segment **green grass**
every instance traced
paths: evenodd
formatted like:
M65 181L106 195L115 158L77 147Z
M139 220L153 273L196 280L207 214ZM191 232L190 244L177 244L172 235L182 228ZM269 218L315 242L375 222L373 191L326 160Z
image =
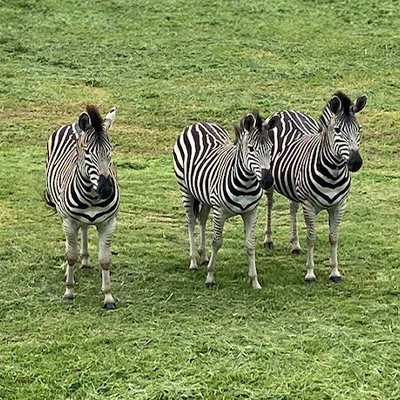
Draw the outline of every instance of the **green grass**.
M45 399L305 399L398 399L400 395L399 243L400 173L398 129L400 122L400 21L396 2L387 0L274 1L136 0L85 1L13 0L0 2L0 400ZM173 175L171 152L174 140L185 125L199 119L219 123L229 129L249 110L258 109L264 116L288 107L316 116L334 91L341 88L353 98L365 93L369 100L359 119L363 126L362 145L363 169L354 176L339 243L339 261L344 281L338 285L329 284L327 226L326 214L319 215L316 255L317 284L304 285L305 253L296 259L289 254L287 202L278 195L273 217L275 251L266 255L262 247L265 205L261 206L257 233L257 266L263 290L255 292L250 289L240 218L227 222L217 266L217 287L210 291L204 287L205 270L192 273L188 270L188 241L179 191ZM76 301L63 303L64 240L58 216L51 216L42 199L45 184L44 165L47 136L60 125L75 120L87 103L96 103L104 114L114 105L118 108L117 121L110 132L123 200L113 247L112 285L118 308L114 313L102 310L100 270L76 271ZM90 231L92 264L96 261L95 230ZM305 229L301 223L301 245L305 248Z

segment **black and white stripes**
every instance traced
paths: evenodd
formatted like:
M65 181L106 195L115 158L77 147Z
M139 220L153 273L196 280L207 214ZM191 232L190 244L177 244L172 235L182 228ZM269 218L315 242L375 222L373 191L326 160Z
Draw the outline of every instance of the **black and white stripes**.
M240 214L244 221L246 236L246 246L249 262L249 274L252 282L253 288L257 289L261 287L258 282L254 256L254 226L256 218L258 204L262 196L262 189L272 186L272 179L270 173L270 150L272 145L268 132L273 124L274 120L263 126L261 117L256 113L252 113L242 120L235 129L236 139L234 143L230 141L228 133L218 125L206 123L197 123L183 130L176 142L173 151L175 173L181 190L188 224L190 245L190 269L197 269L194 241L194 228L196 216L199 220L200 230L200 242L199 251L201 263L207 263L207 258L205 254L205 227L209 212L212 207L214 215L214 234L212 255L208 263L206 285L211 287L214 283L215 259L218 251L222 244L222 232L225 220L234 215Z
M95 225L99 233L99 261L102 268L103 282L102 288L105 295L104 304L106 308L115 308L115 303L110 291L109 267L111 257L110 244L115 225L115 219L119 206L119 190L117 182L116 172L111 161L111 145L107 133L115 118L115 109L111 110L103 121L96 107L87 105L86 111L81 114L77 122L62 127L52 134L48 141L46 192L45 198L47 203L55 209L62 219L66 242L67 259L65 300L74 298L74 283L73 268L78 258L78 238L79 228L82 232L82 246L81 255L83 267L89 266L89 259L87 241L87 230L90 225Z
M299 203L302 203L307 229L308 255L306 281L315 281L313 251L315 240L315 222L316 214L323 209L327 209L329 215L331 254L330 260L331 272L330 279L336 282L340 280L340 274L337 267L337 232L339 224L344 212L345 199L349 191L351 178L349 172L359 170L363 162L359 153L360 133L360 127L356 119L355 114L363 109L366 103L366 97L362 96L352 103L348 97L341 92L337 92L326 105L318 122L300 112L290 111L280 112L272 116L276 121L274 131L274 145L271 158L271 166L275 190L287 197L290 201L292 253L297 254L301 251L298 240L296 215ZM266 248L272 247L271 223L272 189L267 194L267 221L265 243Z

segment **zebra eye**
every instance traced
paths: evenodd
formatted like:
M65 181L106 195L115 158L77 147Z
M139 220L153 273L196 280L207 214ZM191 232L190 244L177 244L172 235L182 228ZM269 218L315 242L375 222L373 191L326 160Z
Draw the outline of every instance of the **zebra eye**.
M336 133L340 133L340 128L336 126L335 125L334 129Z
M254 147L252 146L248 146L249 151L252 152L254 151Z

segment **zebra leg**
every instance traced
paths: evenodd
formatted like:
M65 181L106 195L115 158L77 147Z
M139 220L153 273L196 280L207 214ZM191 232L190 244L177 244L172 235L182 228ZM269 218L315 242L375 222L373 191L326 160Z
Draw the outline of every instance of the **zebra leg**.
M266 190L266 204L267 208L266 221L265 234L264 245L265 249L273 249L272 233L271 224L271 218L273 202L273 193L274 191L272 186L270 189Z
M65 281L66 289L63 298L65 300L74 300L74 266L78 259L79 254L78 243L79 226L74 222L70 220L65 219L62 224L63 228L66 238L66 264Z
M81 241L82 239L81 246L81 267L82 269L86 269L90 268L89 256L88 247L88 226L82 226L81 229Z
M331 270L329 279L336 283L340 282L341 278L340 273L338 269L337 248L338 242L338 228L344 213L344 201L336 206L328 209L329 217L329 231L330 253L330 262L329 260Z
M199 214L199 222L200 234L199 247L198 252L200 256L200 265L204 265L208 264L208 259L206 254L205 243L205 233L206 223L209 215L210 209L209 207L204 204L202 204Z
M292 246L291 253L295 255L299 255L301 252L301 248L299 242L297 226L297 213L299 205L299 203L298 202L290 201L290 216L291 232L291 236L290 241Z
M249 275L253 289L260 289L262 288L258 281L256 268L255 263L255 240L254 233L257 216L257 208L250 212L241 215L244 223L245 233L245 245L248 258L249 268Z
M308 250L306 268L307 266L307 273L305 277L305 281L309 283L315 282L316 278L314 271L314 247L316 239L315 223L316 217L316 212L313 206L308 203L304 203L303 208L304 216L307 228L307 238Z
M210 288L214 286L215 284L214 271L215 273L215 264L216 258L218 251L222 245L223 242L222 237L223 227L227 217L222 213L217 212L219 211L214 210L214 234L212 242L212 250L211 257L207 266L207 275L205 285Z
M111 240L115 229L116 223L115 217L111 219L111 220L97 226L98 233L99 253L99 263L101 267L102 271L102 289L104 296L104 308L108 310L116 309L116 305L113 297L111 293L110 271L111 255Z
M196 220L196 217L194 213L194 204L195 200L193 196L189 193L185 187L181 186L182 199L183 203L186 213L186 221L188 229L189 239L190 252L189 259L190 263L189 270L197 270L198 268L196 257L194 233Z

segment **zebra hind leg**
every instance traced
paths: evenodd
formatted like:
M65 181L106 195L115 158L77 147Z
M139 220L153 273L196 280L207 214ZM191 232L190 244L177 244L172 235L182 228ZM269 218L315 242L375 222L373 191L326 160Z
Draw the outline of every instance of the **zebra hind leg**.
M200 209L199 216L199 231L200 229L199 245L198 252L200 256L200 264L203 265L207 265L209 260L206 254L205 243L206 238L205 237L205 233L206 223L209 215L210 209L209 207L204 204L202 204Z
M272 233L271 224L271 220L273 201L273 187L269 188L271 189L266 190L265 195L266 193L266 206L267 210L266 215L266 224L265 231L264 246L266 250L270 250L273 249Z
M190 264L189 269L192 270L197 270L198 268L196 257L194 233L196 220L196 214L198 214L198 208L199 204L191 194L185 188L181 187L182 197L183 204L186 212L186 221L188 229L189 241L190 250L189 259Z
M74 289L75 280L74 279L74 266L78 259L79 254L78 245L78 240L79 228L77 224L70 220L63 220L63 228L66 238L66 262L65 283L66 289L63 298L65 300L73 300L75 296Z
M301 248L299 242L297 226L297 215L299 204L298 202L290 201L290 215L291 235L290 240L292 248L290 252L294 255L299 255L301 252Z
M98 239L99 245L99 261L102 272L102 289L104 296L104 308L108 310L112 310L116 308L116 304L113 297L111 293L110 268L111 260L111 242L112 238L115 228L116 222L114 217L111 220L97 226L98 233L99 237Z
M81 229L81 254L80 252L81 260L81 269L90 269L91 266L89 261L88 242L88 226L82 226Z

